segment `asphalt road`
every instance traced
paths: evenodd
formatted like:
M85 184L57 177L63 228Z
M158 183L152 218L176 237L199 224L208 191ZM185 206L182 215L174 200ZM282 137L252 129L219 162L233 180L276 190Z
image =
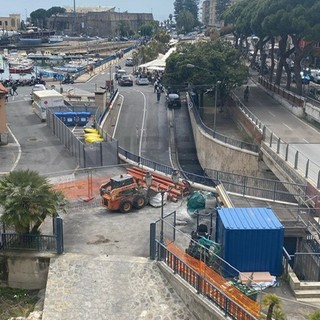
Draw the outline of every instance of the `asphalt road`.
M30 97L31 87L19 87L17 90L19 94L13 97L9 96L9 101L7 105L7 123L9 128L13 135L10 139L10 149L13 151L8 155L9 159L4 159L3 164L5 164L5 171L9 171L9 169L22 170L29 169L37 171L42 174L75 169L77 165L74 158L70 155L68 151L51 132L45 123L42 123L38 117L33 113L30 101ZM0 153L6 154L6 149L1 146Z

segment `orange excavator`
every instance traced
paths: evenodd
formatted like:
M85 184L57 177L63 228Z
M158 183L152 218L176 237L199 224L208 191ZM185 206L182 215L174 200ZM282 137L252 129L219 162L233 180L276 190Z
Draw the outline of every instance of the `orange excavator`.
M133 208L140 209L145 206L148 202L148 190L143 185L139 183L139 179L134 178L132 175L127 174L123 174L123 175L112 177L109 182L100 186L100 194L102 198L102 204L107 208L112 211L119 211L123 213L129 213Z

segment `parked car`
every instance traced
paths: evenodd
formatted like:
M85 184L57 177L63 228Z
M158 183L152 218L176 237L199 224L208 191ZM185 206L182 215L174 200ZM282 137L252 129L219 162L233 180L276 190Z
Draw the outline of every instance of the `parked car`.
M118 79L118 84L121 86L133 86L133 80L132 80L130 75L123 75L119 78Z
M132 57L128 57L125 62L125 66L134 66L134 59Z
M180 108L181 106L181 102L180 95L175 93L170 93L166 95L166 103L167 107L171 109L172 108Z
M146 77L137 77L135 82L136 82L137 85L149 85L149 79Z
M311 77L311 81L312 81L318 84L320 83L320 70L315 69L311 69L310 73Z
M303 71L300 72L302 83L303 84L309 84L311 80L311 76L305 72ZM293 72L291 75L292 79L290 80L294 83L296 82L295 75Z
M123 76L124 75L126 75L126 70L122 69L117 69L116 73L115 74L115 79L117 80Z

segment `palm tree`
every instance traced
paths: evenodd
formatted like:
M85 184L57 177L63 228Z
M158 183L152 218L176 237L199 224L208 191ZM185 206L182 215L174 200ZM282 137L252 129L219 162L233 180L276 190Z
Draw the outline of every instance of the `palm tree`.
M17 233L38 233L38 230L47 215L52 216L56 215L58 209L62 209L66 204L65 196L59 191L54 190L45 177L34 171L28 170L12 171L0 181L0 204L3 208L1 220L6 227L13 227Z
M273 294L268 294L263 298L262 303L262 305L269 308L268 309L266 319L267 320L272 320L272 316L276 316L275 320L276 319L280 320L285 319L284 315L281 309L281 301L279 297L277 295Z

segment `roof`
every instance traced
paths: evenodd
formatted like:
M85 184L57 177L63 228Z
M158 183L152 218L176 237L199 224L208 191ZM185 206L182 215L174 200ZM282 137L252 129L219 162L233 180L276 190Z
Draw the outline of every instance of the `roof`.
M219 208L218 213L223 224L225 229L242 230L249 230L247 229L256 230L262 230L279 229L284 228L274 213L271 208Z
M35 91L33 94L40 98L48 98L52 97L59 98L64 98L62 94L61 94L55 90L41 90L39 91Z

